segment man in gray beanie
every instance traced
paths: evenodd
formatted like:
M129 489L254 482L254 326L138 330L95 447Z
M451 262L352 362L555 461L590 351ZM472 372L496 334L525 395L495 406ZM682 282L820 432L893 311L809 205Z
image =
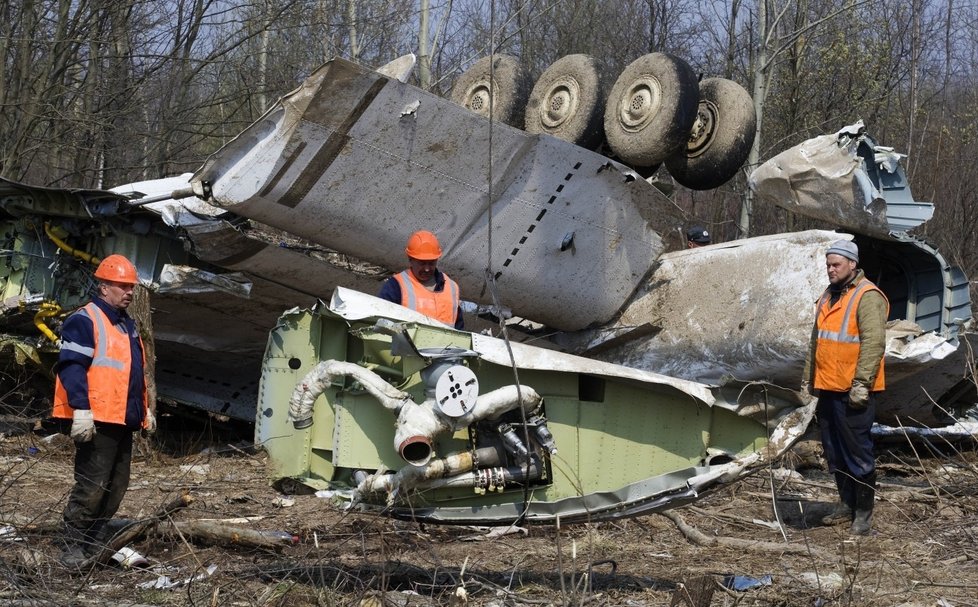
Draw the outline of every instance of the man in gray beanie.
M851 521L850 533L864 535L870 533L874 503L876 475L871 428L875 418L875 396L884 389L884 372L885 330L889 308L887 299L880 289L866 278L863 270L857 268L859 254L857 245L849 240L840 240L831 244L826 253L826 268L830 284L818 301L809 352L802 378L802 390L818 395L817 414L824 453L837 484L840 502L822 521L828 524Z

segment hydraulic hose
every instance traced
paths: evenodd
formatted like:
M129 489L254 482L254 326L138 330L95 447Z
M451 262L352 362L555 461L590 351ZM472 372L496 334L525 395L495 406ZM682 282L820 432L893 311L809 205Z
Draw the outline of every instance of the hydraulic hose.
M73 256L96 266L101 262L100 258L90 253L72 247L54 233L49 222L44 222L44 230L49 239L60 249Z
M44 336L53 343L58 344L60 340L57 336L46 324L45 319L55 316L61 313L62 308L55 302L42 302L33 319L35 325Z

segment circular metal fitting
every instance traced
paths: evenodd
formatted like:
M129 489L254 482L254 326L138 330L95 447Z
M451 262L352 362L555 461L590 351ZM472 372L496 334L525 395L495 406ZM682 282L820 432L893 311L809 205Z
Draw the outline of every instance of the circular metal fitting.
M647 75L636 79L627 89L619 101L619 117L620 123L625 130L634 131L639 131L655 118L659 111L662 104L662 97L661 86L658 80L652 76Z
M444 369L438 377L435 386L435 404L444 415L451 417L459 417L468 413L473 409L479 394L478 380L472 370L462 365L454 365Z
M707 100L699 102L696 118L690 132L690 136L686 148L686 156L691 158L703 154L710 146L714 138L714 134L718 124L718 116L719 112L716 104Z
M580 85L574 78L563 78L554 82L545 93L543 102L540 106L541 123L548 128L553 129L558 127L570 118L575 115L578 109L580 97Z

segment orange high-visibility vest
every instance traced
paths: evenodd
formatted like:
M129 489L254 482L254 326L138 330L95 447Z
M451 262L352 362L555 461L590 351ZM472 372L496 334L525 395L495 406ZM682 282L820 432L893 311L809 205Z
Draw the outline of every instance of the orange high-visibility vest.
M91 364L87 373L90 407L95 421L125 425L131 362L130 338L123 327L112 324L104 312L93 302L76 311L92 320L95 346ZM69 405L67 392L60 381L60 377L56 377L53 417L71 419L74 411ZM148 404L145 383L142 397L144 410L144 426L146 422ZM145 368L145 352L143 352L143 368ZM143 350L142 338L137 337Z
M814 388L840 392L849 392L855 375L860 349L859 331L857 309L862 296L869 291L877 291L886 299L882 292L870 281L863 278L832 304L830 291L826 290L818 302L816 324L818 330L816 343ZM883 359L881 360L879 370L870 391L882 391L885 387Z
M407 269L394 276L399 284L401 292L401 305L412 309L424 315L454 327L457 317L459 302L459 289L457 284L445 274L441 273L445 281L444 288L440 291L430 291Z

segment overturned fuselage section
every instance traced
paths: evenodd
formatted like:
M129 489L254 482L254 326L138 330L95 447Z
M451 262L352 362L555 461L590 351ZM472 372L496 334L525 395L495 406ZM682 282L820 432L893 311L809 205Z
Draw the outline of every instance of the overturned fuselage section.
M634 516L687 503L709 490L742 477L782 453L805 430L813 408L796 393L766 384L731 384L715 387L438 326L400 306L340 288L328 308L286 312L269 338L263 370L255 435L268 452L276 475L315 488L346 489L354 504L364 509L417 520L452 523L507 524L517 520L581 522Z

